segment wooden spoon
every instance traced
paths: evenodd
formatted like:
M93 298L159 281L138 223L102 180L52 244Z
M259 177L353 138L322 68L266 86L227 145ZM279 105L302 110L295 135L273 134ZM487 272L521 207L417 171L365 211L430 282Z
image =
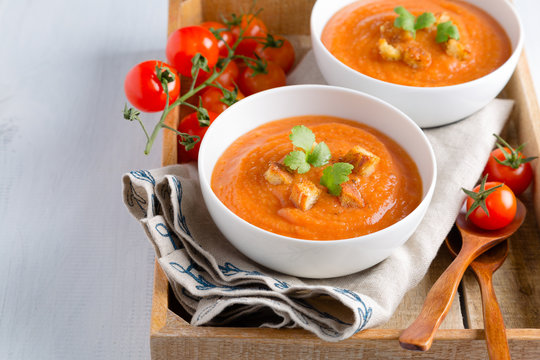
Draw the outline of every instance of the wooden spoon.
M511 359L506 334L506 330L501 312L494 290L492 280L493 273L503 264L508 254L509 247L507 239L479 256L470 265L480 285L483 309L483 315L487 347L490 360L507 360ZM461 248L461 243L457 237L452 238L452 241L449 237L445 240L448 248L453 255L457 256Z
M458 255L450 265L434 284L427 296L422 309L416 320L406 329L402 333L399 338L400 344L404 349L427 351L431 346L435 332L438 328L449 310L461 279L466 269L473 260L481 254L510 236L520 227L524 220L526 212L525 207L521 201L517 200L517 210L514 220L504 228L497 230L482 230L466 221L464 211L460 212L456 221L457 226L462 235L462 248Z

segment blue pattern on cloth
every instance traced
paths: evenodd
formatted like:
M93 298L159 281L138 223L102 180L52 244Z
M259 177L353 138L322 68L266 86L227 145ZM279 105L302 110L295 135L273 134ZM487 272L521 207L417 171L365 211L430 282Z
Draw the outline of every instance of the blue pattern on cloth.
M162 236L168 238L172 245L175 250L179 249L179 247L174 240L172 235L164 223L160 223L156 225L155 226L155 230Z
M175 184L178 202L178 211L177 220L179 225L184 232L189 236L191 236L191 234L187 225L186 219L182 212L182 202L183 190L181 185L179 181L176 177L173 177L174 184Z
M307 286L297 279L264 269L243 257L238 258L238 253L234 250L226 250L226 246L233 248L224 238L218 241L224 248L224 252L216 255L227 253L234 254L233 258L219 258L205 249L211 240L201 236L201 225L190 215L194 214L184 202L187 196L196 196L196 202L190 197L188 204L203 206L199 188L188 181L184 182L177 177L167 174L163 177L155 176L152 171L141 170L129 172L129 184L125 181L124 192L125 202L137 218L151 226L150 239L162 252L159 261L169 280L178 300L182 304L185 299L185 309L193 315L192 322L196 324L213 323L216 318L224 314L233 314L240 316L251 313L250 309L239 311L224 311L237 303L255 309L261 306L267 306L283 319L283 327L293 321L296 325L309 330L328 341L339 341L365 328L369 322L373 312L360 295L350 290L327 286ZM355 311L355 317L343 318L343 311L334 313L331 309L320 310L309 297L322 295L332 296L336 305ZM166 213L168 217L158 216L158 210ZM210 226L206 218L203 226ZM144 213L144 218L140 219L140 213ZM155 195L159 188L159 196Z

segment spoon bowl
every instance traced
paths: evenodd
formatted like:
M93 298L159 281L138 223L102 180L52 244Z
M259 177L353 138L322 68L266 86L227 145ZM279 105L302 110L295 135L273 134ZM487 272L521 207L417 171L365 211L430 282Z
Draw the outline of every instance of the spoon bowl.
M505 240L480 255L474 260L471 262L470 267L474 273L483 269L493 272L500 268L506 259L509 251L509 244L507 240ZM445 240L446 245L453 256L458 256L462 246L461 240L457 237L447 237Z
M516 214L512 222L508 225L500 229L492 230L485 230L478 227L467 220L465 207L462 208L456 220L456 224L463 238L462 245L461 253L465 247L472 247L473 244L479 250L478 254L482 253L506 239L516 231L522 224L525 218L526 213L526 209L523 203L518 199L515 200L517 201Z

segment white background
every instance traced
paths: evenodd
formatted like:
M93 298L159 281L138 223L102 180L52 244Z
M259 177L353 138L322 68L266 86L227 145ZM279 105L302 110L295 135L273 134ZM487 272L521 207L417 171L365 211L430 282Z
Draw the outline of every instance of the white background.
M144 136L137 124L123 120L121 111L124 105L123 78L132 65L148 59L164 59L167 22L167 1L119 0L65 1L0 0L0 359L149 359L149 327L153 274L153 251L142 230L121 202L121 175L129 170L154 168L160 165L161 145L158 141L149 157L143 154ZM536 0L515 0L526 30L526 51L533 74L536 88L540 90L540 2ZM157 117L145 116L149 127Z

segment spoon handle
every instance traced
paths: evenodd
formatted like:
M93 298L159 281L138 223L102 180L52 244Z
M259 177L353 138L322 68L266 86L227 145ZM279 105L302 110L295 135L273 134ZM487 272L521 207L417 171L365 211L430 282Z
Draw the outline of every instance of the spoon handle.
M438 328L445 317L449 310L461 279L466 269L475 257L476 253L476 249L468 248L465 245L463 249L435 283L429 292L419 315L413 323L406 329L402 333L399 338L400 345L405 349L427 351L431 346L435 332Z
M494 291L491 272L483 271L474 271L480 285L483 308L484 323L487 347L490 360L507 360L511 359L506 334L506 330L500 308Z

